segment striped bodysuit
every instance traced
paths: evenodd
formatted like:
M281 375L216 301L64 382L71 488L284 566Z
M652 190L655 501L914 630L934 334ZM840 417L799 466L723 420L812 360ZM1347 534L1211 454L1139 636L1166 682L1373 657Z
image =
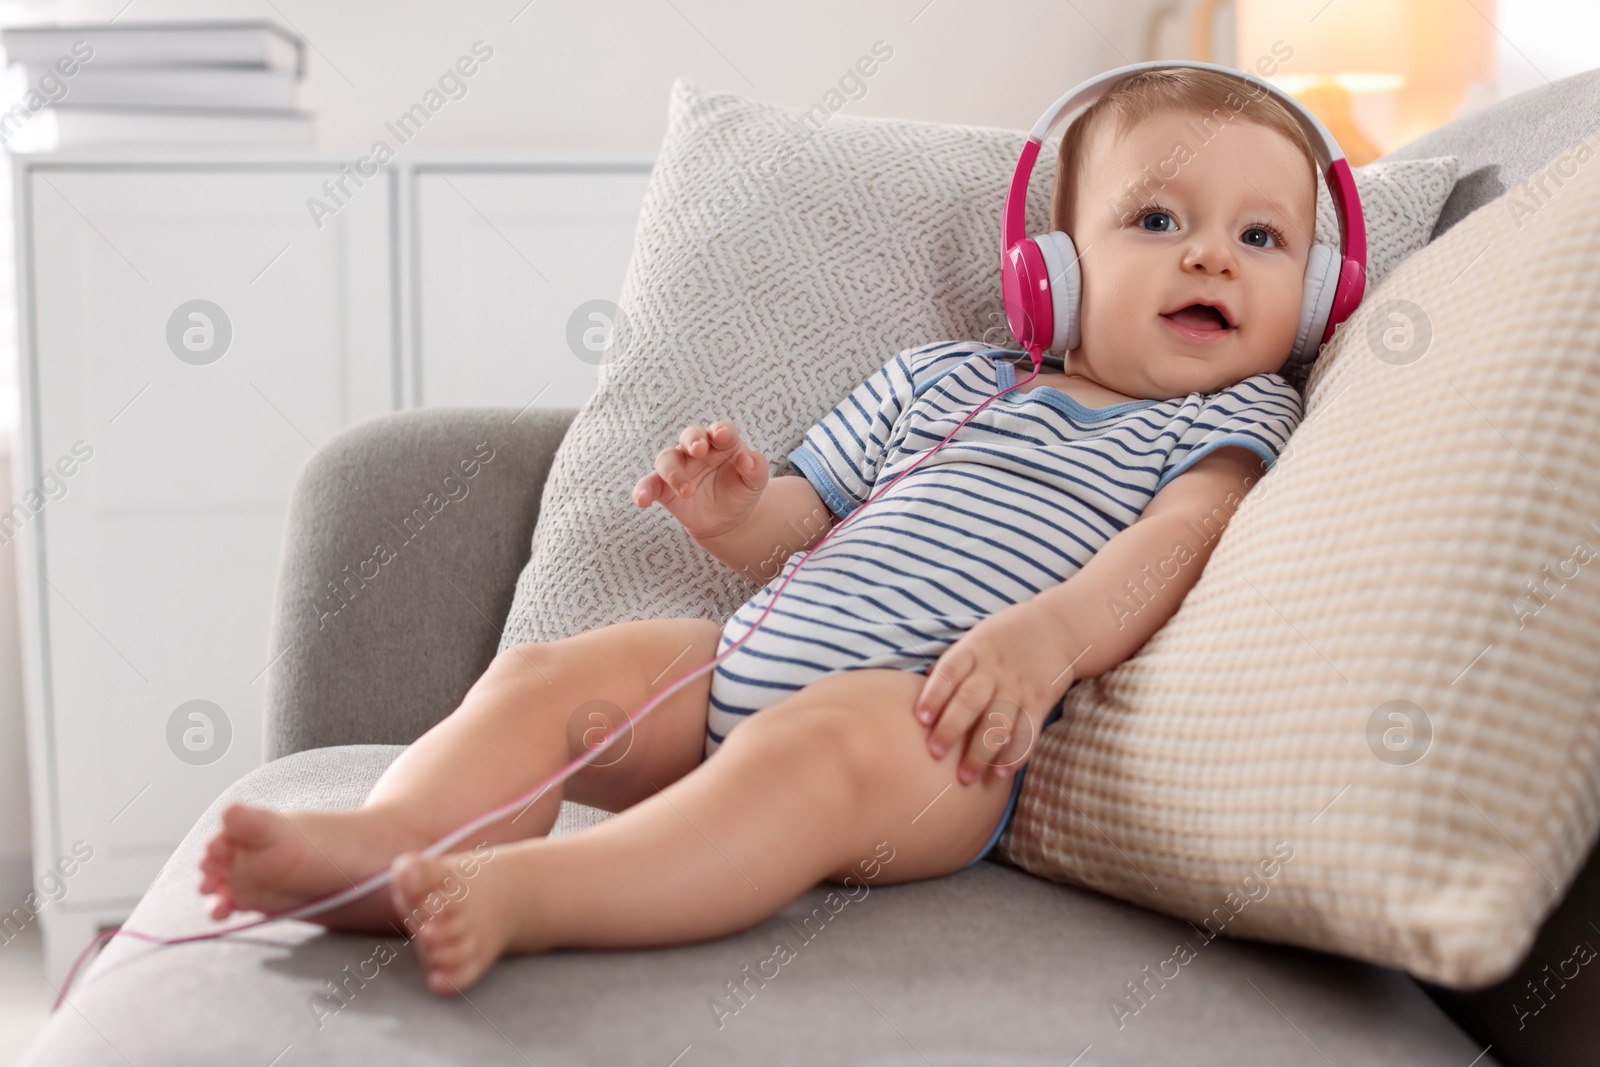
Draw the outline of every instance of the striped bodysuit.
M1157 491L1205 455L1223 446L1243 446L1272 465L1302 416L1299 393L1280 375L1263 372L1218 393L1086 407L1060 390L1044 385L996 398L945 445L816 549L751 638L713 670L705 756L742 720L828 673L886 666L920 673L980 619L1071 577L1109 538L1135 521ZM1016 380L1014 360L1027 368L1027 355L968 340L936 343L899 352L814 425L788 457L841 519L939 442L972 408ZM797 550L774 578L726 621L718 651L742 637L804 554Z

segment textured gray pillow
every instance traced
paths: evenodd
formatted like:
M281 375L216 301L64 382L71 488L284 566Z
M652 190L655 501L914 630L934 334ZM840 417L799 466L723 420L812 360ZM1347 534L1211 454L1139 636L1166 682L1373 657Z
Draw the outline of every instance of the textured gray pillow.
M1353 170L1366 227L1368 247L1366 291L1371 292L1394 267L1427 244L1433 227L1454 185L1459 160L1454 155L1403 161L1378 161ZM1324 182L1318 181L1316 240L1338 246L1337 216Z
M976 338L1016 348L1005 324L999 287L998 233L1005 193L1025 135L1022 131L837 115L802 125L799 111L731 94L708 94L681 77L671 89L668 128L645 195L632 258L620 298L627 326L618 329L620 355L602 369L596 391L579 411L556 456L545 488L529 561L520 577L500 645L553 640L618 621L669 616L725 620L758 588L698 547L664 508L637 509L628 491L687 423L729 418L769 461L772 476L795 473L785 455L817 420L895 352L939 340ZM1376 224L1374 262L1387 265L1425 243L1449 188L1454 162L1422 161L1375 183L1358 170L1357 183ZM1025 223L1030 234L1047 229L1053 168L1040 164L1032 175Z

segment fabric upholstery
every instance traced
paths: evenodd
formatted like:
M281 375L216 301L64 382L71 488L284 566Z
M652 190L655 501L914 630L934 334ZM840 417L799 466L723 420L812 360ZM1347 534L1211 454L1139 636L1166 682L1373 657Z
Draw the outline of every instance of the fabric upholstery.
M452 710L494 655L518 571L523 564L553 454L575 412L573 408L441 408L396 413L367 421L327 442L300 475L286 520L268 655L277 657L265 673L265 744L267 759L318 746L354 743L409 743Z
M1309 380L1305 418L1272 471L1245 498L1177 614L1127 663L1072 687L1063 720L1042 734L1002 848L1023 868L1198 921L1224 903L1230 932L1353 954L1456 988L1488 985L1514 968L1600 833L1600 709L1595 702L1600 587L1584 570L1600 545L1600 164L1562 156L1560 190L1529 216L1508 195L1489 204L1397 268L1338 333ZM1238 902L1251 868L1281 840L1294 849L1262 900Z
M1091 1045L1078 1067L1144 1067L1181 1058L1186 1067L1271 1067L1322 1060L1373 1067L1465 1067L1480 1051L1403 975L1347 960L1217 938L1164 987L1145 978L1183 941L1199 942L1188 925L1092 893L1062 887L991 862L950 877L874 887L830 913L826 887L810 890L777 915L739 934L670 949L562 952L504 958L461 999L429 993L415 955L405 940L325 931L305 921L269 924L220 939L163 947L119 936L93 961L22 1063L28 1067L288 1065L300 1067L573 1064L813 1065L838 1063L975 1065L1066 1064ZM365 745L314 749L266 764L230 787L197 822L127 921L127 928L169 937L230 926L205 919L195 868L223 807L234 799L282 808L338 809L357 805L400 747ZM576 832L605 814L567 803L555 833ZM1111 997L1140 1007L1119 1029L1106 1003ZM795 954L785 963L761 968L781 940ZM1145 1003L1121 987L1147 980ZM728 989L746 981L742 1001ZM810 918L810 941L797 933Z

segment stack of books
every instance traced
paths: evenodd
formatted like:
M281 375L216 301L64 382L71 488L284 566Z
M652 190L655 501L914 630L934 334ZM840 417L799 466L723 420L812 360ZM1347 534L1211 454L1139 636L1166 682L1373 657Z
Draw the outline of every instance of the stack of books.
M297 107L297 90L305 70L305 43L300 36L267 21L231 21L16 26L0 31L0 41L11 69L13 105L0 112L0 144L14 151L41 151L92 146L137 147L310 147L313 116Z

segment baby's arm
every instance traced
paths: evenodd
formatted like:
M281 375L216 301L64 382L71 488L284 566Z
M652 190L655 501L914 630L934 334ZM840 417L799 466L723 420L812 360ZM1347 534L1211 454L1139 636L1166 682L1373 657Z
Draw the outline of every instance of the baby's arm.
M657 453L653 471L634 486L633 501L642 508L659 501L706 551L752 580L764 583L780 572L789 555L815 545L838 521L806 477L786 476L769 480L767 459L747 445L730 422L722 420L705 427L693 424L682 431L678 443Z
M765 583L781 571L785 560L796 551L802 551L815 545L838 521L806 478L792 475L771 479L754 506L739 525L715 537L695 537L696 542L724 563L754 581Z
M1265 464L1256 454L1242 447L1230 446L1213 450L1167 484L1151 500L1136 521L1112 537L1076 574L1034 597L1034 602L1054 616L1065 639L1066 656L1073 661L1072 678L1095 677L1128 659L1175 614L1190 588L1196 583L1225 526L1247 492L1265 472ZM1129 594L1130 581L1138 597Z
M966 745L956 775L968 785L990 770L1002 778L1027 757L1027 742L996 702L1018 709L1038 725L1076 679L1102 674L1131 657L1173 615L1197 579L1220 534L1248 490L1265 466L1249 449L1227 445L1204 456L1158 491L1136 521L1112 537L1069 579L983 619L928 667L928 678L912 707L917 720L929 727L928 750L936 761L957 745ZM976 728L980 720L1001 729ZM1129 583L1140 595L1130 596Z

